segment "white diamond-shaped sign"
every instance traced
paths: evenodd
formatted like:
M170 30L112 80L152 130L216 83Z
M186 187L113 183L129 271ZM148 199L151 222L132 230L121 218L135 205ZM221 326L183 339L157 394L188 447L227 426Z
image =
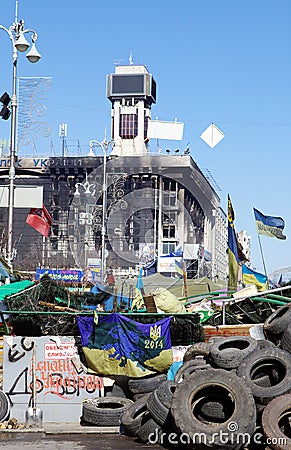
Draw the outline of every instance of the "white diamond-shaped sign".
M214 148L225 136L223 132L212 123L209 127L204 130L200 136L203 141L212 148Z

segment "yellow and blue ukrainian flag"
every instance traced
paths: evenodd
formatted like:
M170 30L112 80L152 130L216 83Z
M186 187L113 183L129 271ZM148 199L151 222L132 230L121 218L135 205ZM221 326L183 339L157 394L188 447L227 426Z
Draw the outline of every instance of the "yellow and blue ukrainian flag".
M228 267L229 271L228 276L228 290L237 290L238 274L238 270L239 256L237 239L235 230L234 225L234 220L235 216L230 197L228 194Z
M175 259L175 269L177 274L179 275L183 275L183 264L182 259Z
M144 308L144 301L143 296L144 290L143 277L142 279L143 273L143 268L140 268L139 276L138 276L136 284L135 293L131 306L131 309L136 310L134 309L139 310L143 308Z
M243 284L248 285L255 285L257 286L259 291L264 291L268 289L267 276L253 270L243 264L242 267L242 280Z
M286 235L283 235L283 231L285 224L284 220L280 217L267 216L263 214L255 208L253 208L257 227L258 234L261 234L270 237L275 237L282 240L286 239Z

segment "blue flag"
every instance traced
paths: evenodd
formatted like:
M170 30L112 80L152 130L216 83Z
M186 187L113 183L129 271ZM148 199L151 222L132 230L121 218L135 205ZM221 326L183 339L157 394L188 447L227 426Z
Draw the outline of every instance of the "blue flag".
M265 235L269 237L275 237L282 240L286 239L286 235L283 235L283 231L285 224L284 220L280 217L266 216L259 211L255 208L253 208L257 227L258 234Z
M143 273L143 268L140 268L140 270L136 285L136 288L140 291L144 288L143 279L142 277Z
M234 220L235 216L230 197L228 194L228 267L229 271L228 276L228 290L237 290L238 274L239 253L238 249L238 245L235 228L234 227Z
M115 313L108 315L99 315L97 324L92 316L78 316L77 319L82 342L82 348L89 368L96 373L104 375L123 375L131 377L141 377L159 372L166 372L172 364L172 351L170 335L170 327L171 317L156 322L151 324L143 324L132 320L120 314Z

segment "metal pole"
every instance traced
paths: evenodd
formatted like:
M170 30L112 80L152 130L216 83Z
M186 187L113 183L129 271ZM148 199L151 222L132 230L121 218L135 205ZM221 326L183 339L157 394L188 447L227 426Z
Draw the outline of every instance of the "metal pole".
M258 236L258 238L260 251L262 259L264 270L265 275L267 276L267 271L266 267L263 253L262 248L260 237L259 233Z
M154 238L153 236L154 244L154 260L156 259L157 255L157 225L158 227L157 218L157 192L158 194L157 187L157 175L155 178L154 198Z
M8 29L1 25L0 24L0 29L4 30L8 35L12 43L13 49L12 55L13 65L12 87L11 110L11 132L10 153L9 176L9 192L8 215L8 225L7 254L6 256L7 262L12 273L13 273L13 258L14 254L13 249L13 227L14 205L14 194L15 172L16 157L17 153L16 144L17 103L16 87L17 79L17 70L18 50L22 52L27 50L29 45L24 36L25 33L33 33L32 40L33 46L26 56L30 62L34 63L38 61L41 56L37 51L35 47L35 43L37 39L37 35L34 30L28 29L24 29L24 21L22 20L18 21L18 0L15 1L15 23L11 25Z
M17 106L16 88L17 74L17 62L18 54L14 44L13 45L13 76L12 87L11 110L11 133L10 156L9 181L9 194L8 217L8 233L7 256L7 261L11 271L13 274L13 227L14 205L14 191L15 169L15 161L16 139L16 128Z
M226 301L222 301L222 325L225 325L225 312L226 312L225 310L225 305L226 307L225 302Z
M105 282L106 270L106 243L105 245L106 229L107 195L107 157L108 143L104 142L100 144L104 155L103 160L103 176L102 199L102 218L101 241L101 265L102 281Z
M163 253L162 244L161 237L162 239L162 221L163 201L163 182L162 175L158 175L158 191L159 189L158 196L158 226L157 230L158 236L158 240L157 255L158 261L157 266L158 268L160 254L161 255Z
M106 281L105 280L106 272L106 229L107 207L107 159L109 147L114 144L114 140L107 141L105 136L104 141L100 142L94 139L89 141L89 145L92 149L95 145L101 147L103 154L103 164L102 199L102 218L101 239L101 272L102 282Z

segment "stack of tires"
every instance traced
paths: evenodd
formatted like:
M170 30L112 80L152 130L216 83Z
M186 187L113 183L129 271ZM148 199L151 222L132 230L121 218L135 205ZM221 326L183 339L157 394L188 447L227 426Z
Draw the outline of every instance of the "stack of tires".
M184 356L183 364L176 373L174 381L165 380L150 393L145 393L122 414L121 419L125 434L136 437L144 443L173 445L177 448L189 447L197 450L254 449L291 450L291 307L284 307L278 309L264 324L264 333L267 340L256 340L249 336L235 336L215 339L212 343L196 343L188 349Z
M135 404L136 401L141 398L141 400L148 397L152 391L156 389L167 378L166 374L156 374L158 375L149 376L142 378L134 378L125 380L124 377L115 377L117 378L113 386L112 391L107 393L106 397L97 397L85 399L82 404L81 425L91 425L103 427L119 427L121 423L121 417L133 404L139 408L141 402Z
M168 384L166 373L153 376L137 379L132 379L128 381L129 390L132 394L133 399L136 402L128 408L121 418L121 425L126 435L137 437L140 441L145 443L149 441L150 436L154 433L159 435L162 423L166 422L166 418L168 417L171 403L171 399L169 399L167 408L165 412L162 403L158 405L159 399L157 396L157 392L163 392L163 386Z
M172 432L172 419L171 408L173 395L178 384L177 382L169 380L165 380L160 383L158 387L150 393L147 393L141 397L125 411L121 418L121 425L126 435L137 437L139 441L144 443L161 444L165 444L168 442L167 435Z

